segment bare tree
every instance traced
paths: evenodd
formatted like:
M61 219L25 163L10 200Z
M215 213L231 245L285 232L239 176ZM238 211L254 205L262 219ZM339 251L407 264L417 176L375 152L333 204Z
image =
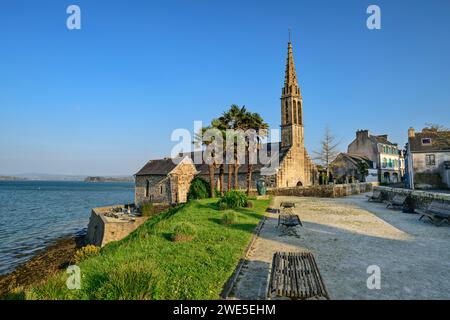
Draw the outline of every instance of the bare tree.
M450 129L447 127L443 125L434 123L426 123L426 128L423 129L426 130L430 131L432 136L433 136L432 142L435 147L441 148L448 147L450 144Z
M426 123L426 128L432 131L443 132L445 132L450 131L450 129L447 127L443 125L434 123Z
M313 151L315 155L316 155L314 159L319 161L326 170L328 177L330 172L329 168L329 164L335 159L339 152L338 149L339 142L336 141L336 136L332 134L332 133L330 128L328 124L325 128L325 132L320 144L322 148L318 151Z

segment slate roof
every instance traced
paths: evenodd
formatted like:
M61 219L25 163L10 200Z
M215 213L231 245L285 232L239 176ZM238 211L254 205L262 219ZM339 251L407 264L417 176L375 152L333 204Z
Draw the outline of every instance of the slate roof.
M173 170L176 166L172 158L166 158L153 160L148 161L136 174L136 176L151 175L166 175ZM195 164L197 170L202 174L209 174L209 166L205 163L200 164ZM269 144L265 144L263 147L267 146L267 152L269 156L272 156L272 150L277 150L273 148L279 147L279 143L273 143ZM181 159L188 155L194 162L195 158L195 154L201 153L203 152L199 151L180 155ZM260 163L253 165L253 172L258 173L265 166ZM287 153L288 149L281 150L280 148L279 153L279 158L280 164ZM239 173L247 173L247 165L245 164L239 166ZM228 172L228 165L225 165L224 171L226 175ZM216 170L217 175L218 170Z
M417 132L414 137L409 137L409 147L411 152L450 152L450 131L439 131L435 130L425 129L421 132ZM421 139L431 139L431 144L423 144Z
M350 162L355 165L355 167L362 161L366 162L369 166L369 168L373 168L373 161L371 160L367 157L363 155L356 154L350 153L340 153L336 159L335 161L340 159L337 158L341 157L341 159L346 160Z
M136 173L137 176L142 175L166 175L173 170L176 166L176 164L170 158L167 158L163 159L151 160L146 163L144 167L139 170L140 171Z
M397 143L393 143L388 140L386 135L370 135L370 139L376 143L380 143L392 146L397 146Z

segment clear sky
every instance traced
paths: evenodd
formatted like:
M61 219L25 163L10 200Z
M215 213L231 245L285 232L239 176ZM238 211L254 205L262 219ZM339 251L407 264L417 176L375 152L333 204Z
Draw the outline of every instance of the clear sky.
M335 1L228 1L48 0L1 0L0 5L0 175L27 172L97 175L133 174L149 159L169 155L174 142L169 141L172 130L178 128L192 129L194 119L208 121L222 112L231 104L246 105L250 110L259 112L273 128L280 124L279 99L283 83L289 26L293 31L294 56L303 96L306 146L310 151L317 149L326 123L341 140L342 151L352 141L356 130L366 128L376 134L389 134L391 140L404 146L409 125L420 129L428 122L450 125L450 1L371 1L357 0ZM380 5L382 15L382 30L368 30L366 8L371 4ZM68 30L66 9L72 3L81 7L81 30Z

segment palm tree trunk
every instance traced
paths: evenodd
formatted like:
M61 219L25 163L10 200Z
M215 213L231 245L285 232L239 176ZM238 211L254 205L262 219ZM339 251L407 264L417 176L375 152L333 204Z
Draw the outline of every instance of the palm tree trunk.
M250 195L250 192L252 184L252 176L253 166L254 165L250 164L248 170L247 187L247 195Z
M254 165L250 164L250 157L249 150L247 150L247 190L246 192L248 196L250 193L251 183L251 179L253 166Z
M231 189L232 183L233 171L232 173L233 168L232 164L228 164L228 179L227 183L228 183L227 187L227 191L230 191Z
M220 188L220 192L221 196L223 196L224 190L224 164L222 163L219 168L219 178Z
M238 180L239 172L239 163L236 161L234 165L234 189L237 190L239 189L239 184Z
M216 197L215 196L215 176L214 178L215 172L215 168L214 164L208 164L209 169L210 183L210 193L212 198Z

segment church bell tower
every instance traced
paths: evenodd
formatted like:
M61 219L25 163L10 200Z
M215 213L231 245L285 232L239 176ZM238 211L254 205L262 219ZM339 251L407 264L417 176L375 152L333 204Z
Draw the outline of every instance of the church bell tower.
M281 148L296 148L303 149L304 143L304 136L302 106L302 98L300 88L298 84L293 55L292 43L289 40L288 47L288 53L286 65L284 87L282 88L281 103Z

